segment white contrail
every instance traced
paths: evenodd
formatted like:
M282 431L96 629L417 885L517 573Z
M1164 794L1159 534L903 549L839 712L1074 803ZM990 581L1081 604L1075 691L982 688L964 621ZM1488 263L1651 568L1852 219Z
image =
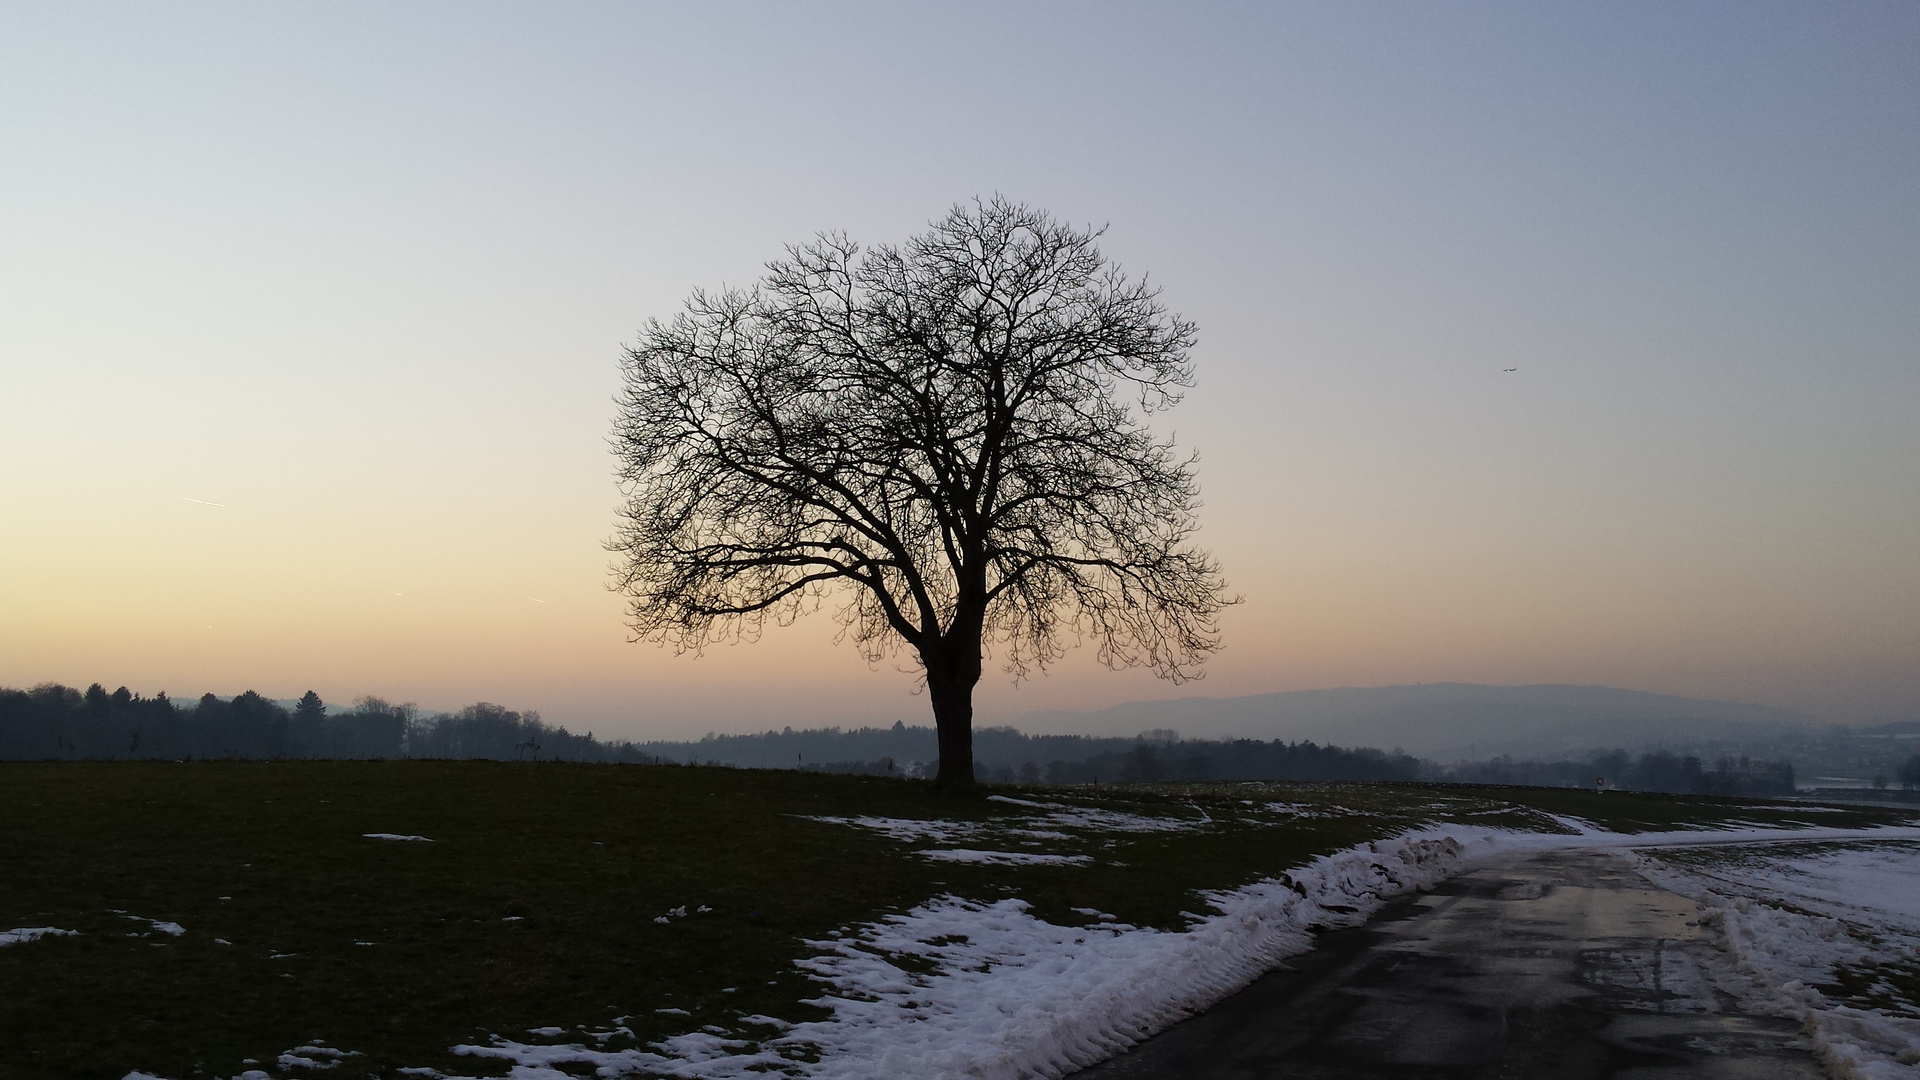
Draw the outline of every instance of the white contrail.
M529 596L525 598L533 602L545 604L547 601Z
M199 499L183 496L176 496L176 498L192 503L225 508L226 504Z

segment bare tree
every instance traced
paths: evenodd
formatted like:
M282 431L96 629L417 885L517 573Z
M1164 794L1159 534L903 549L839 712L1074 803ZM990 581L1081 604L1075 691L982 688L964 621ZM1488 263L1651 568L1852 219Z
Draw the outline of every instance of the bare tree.
M1217 613L1229 600L1215 560L1191 543L1198 500L1192 462L1146 428L1147 415L1175 404L1192 379L1193 324L1168 313L1146 282L1131 282L1097 250L1098 232L1069 227L1036 210L998 198L956 208L904 246L861 247L837 233L789 250L752 289L694 293L671 323L649 322L626 356L614 441L626 503L613 550L634 636L688 650L758 635L838 596L843 631L872 663L906 649L923 675L939 731L939 785L972 785L972 693L991 650L1016 678L1056 660L1070 644L1091 637L1109 667L1144 665L1170 680L1188 680L1218 643Z

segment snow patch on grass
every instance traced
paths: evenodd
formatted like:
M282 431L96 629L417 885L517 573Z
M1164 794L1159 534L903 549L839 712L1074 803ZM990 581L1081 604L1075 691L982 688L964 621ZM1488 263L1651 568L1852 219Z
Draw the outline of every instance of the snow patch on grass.
M1154 816L1054 801L1040 801L993 795L987 800L1015 806L1038 813L1019 814L986 821L818 816L808 820L874 830L900 842L957 845L976 841L1011 838L1026 841L1070 841L1087 838L1080 834L1147 833L1191 831L1213 823L1206 813L1195 808L1198 817Z
M22 927L0 932L0 947L30 942L47 936L77 936L78 931L49 927Z
M434 842L429 838L418 834L407 835L392 833L376 832L361 834L365 838L394 841L423 842Z
M1361 816L1361 812L1343 806L1286 802L1275 801L1265 803L1262 808L1267 812L1302 819L1327 818L1346 818ZM1434 804L1442 809L1448 808L1448 804Z
M1159 931L1112 923L1089 927L1059 926L1033 916L1023 900L984 903L948 895L835 938L807 942L818 953L797 963L828 991L809 1003L829 1010L830 1018L791 1025L771 1039L755 1039L703 1029L637 1049L604 1051L581 1045L538 1045L494 1037L490 1045L454 1046L454 1053L511 1062L522 1080L559 1080L565 1066L594 1068L601 1076L652 1074L715 1080L780 1074L845 1080L868 1077L1055 1077L1105 1058L1238 990L1286 957L1308 949L1315 927L1357 925L1392 896L1436 883L1467 863L1468 844L1453 835L1425 834L1370 844L1323 857L1282 877L1205 897L1211 910L1182 931ZM750 1024L785 1024L770 1017L753 1017Z
M1100 1061L1236 992L1286 958L1308 949L1315 929L1361 925L1390 899L1497 859L1562 848L1649 849L1806 840L1920 839L1920 830L1743 829L1712 832L1690 829L1620 835L1568 817L1558 833L1529 833L1459 824L1437 826L1318 857L1306 866L1241 888L1203 894L1208 911L1177 932L1133 927L1086 908L1092 926L1061 926L1036 917L1022 899L983 901L952 895L939 896L903 913L806 942L816 953L795 963L825 989L809 1003L830 1013L825 1019L790 1024L774 1017L740 1017L732 1029L714 1024L640 1048L604 1050L578 1043L534 1044L493 1036L488 1045L453 1046L455 1054L508 1062L514 1080L564 1080L588 1069L605 1078L641 1075L726 1080L783 1076L848 1080L909 1076L931 1080L1053 1078ZM985 833L986 824L873 818L820 819L919 839ZM1115 814L1111 817L1176 823L1177 828L1199 828L1203 822ZM1046 803L1049 818L1068 812ZM1873 1080L1896 1074L1858 1073Z
M274 1080L268 1072L258 1069L248 1069L235 1075L227 1080ZM138 1070L132 1070L120 1080L169 1080L169 1078ZM401 1074L416 1075L441 1076L434 1070L400 1069Z
M348 1057L355 1056L355 1052L336 1049L317 1043L296 1047L279 1055L276 1063L281 1070L299 1068L318 1070L330 1069L339 1065Z
M1869 847L1811 847L1783 852L1734 849L1710 858L1643 858L1642 872L1661 886L1697 900L1704 912L1702 923L1719 926L1738 964L1773 992L1775 1007L1801 1018L1826 1064L1837 1076L1874 1080L1920 1079L1920 1001L1875 972L1889 970L1920 971L1920 845L1890 844ZM1869 985L1850 995L1840 982L1850 973Z
M1199 820L1144 815L1093 807L1076 807L1053 803L1056 808L1036 819L1035 824L1048 829L1075 829L1104 832L1134 832L1138 833L1191 831L1211 822L1202 811Z
M930 849L917 852L923 857L938 861L1003 865L1083 865L1093 862L1090 855L1065 855L1023 852L1009 852L971 849Z
M186 929L180 924L176 922L152 919L132 914L116 909L111 909L116 914L120 914L133 921L147 923L155 930L174 937L178 937L186 934ZM138 935L131 934L127 936L148 936L144 934Z

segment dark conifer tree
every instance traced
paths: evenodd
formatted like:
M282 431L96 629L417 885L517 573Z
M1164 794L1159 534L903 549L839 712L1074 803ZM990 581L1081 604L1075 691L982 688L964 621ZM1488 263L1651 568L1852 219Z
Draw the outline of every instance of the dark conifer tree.
M294 716L299 719L309 721L317 721L322 719L326 716L327 708L322 699L313 690L309 690L297 702L294 712Z

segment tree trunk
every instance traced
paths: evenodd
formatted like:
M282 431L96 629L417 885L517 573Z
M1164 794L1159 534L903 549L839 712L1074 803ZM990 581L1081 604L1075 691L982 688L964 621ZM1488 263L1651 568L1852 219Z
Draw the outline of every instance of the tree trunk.
M929 678L929 694L935 717L939 755L938 769L934 782L935 788L955 790L971 789L975 784L972 749L972 685L936 687L933 679Z
M983 673L977 619L955 619L956 625L939 647L921 652L929 696L935 717L939 751L939 763L934 786L948 790L969 790L975 785L972 745L973 691Z

